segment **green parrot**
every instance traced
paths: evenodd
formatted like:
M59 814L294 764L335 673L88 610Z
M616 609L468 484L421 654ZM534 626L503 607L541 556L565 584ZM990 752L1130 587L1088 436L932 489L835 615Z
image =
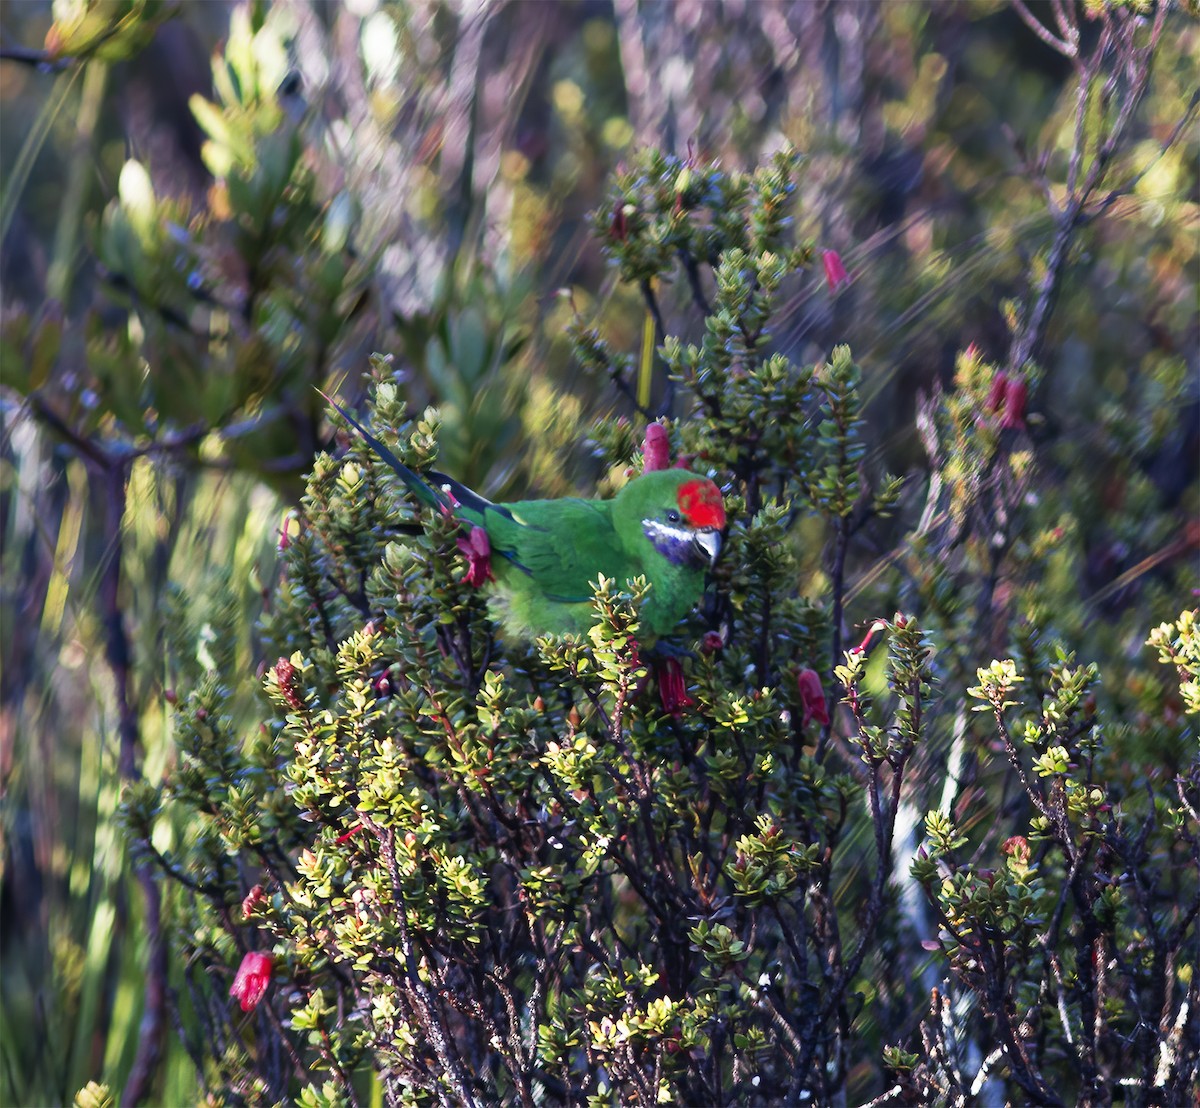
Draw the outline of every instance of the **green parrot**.
M679 468L653 470L631 479L612 500L556 499L494 504L448 476L430 470L427 480L406 466L342 406L325 397L423 504L448 512L472 527L469 537L458 542L470 562L469 580L477 585L494 580L500 620L507 630L522 637L565 632L586 633L594 621L592 582L601 575L621 583L643 574L652 586L640 614L647 640L668 635L702 596L705 574L719 554L725 515L721 492L710 479Z

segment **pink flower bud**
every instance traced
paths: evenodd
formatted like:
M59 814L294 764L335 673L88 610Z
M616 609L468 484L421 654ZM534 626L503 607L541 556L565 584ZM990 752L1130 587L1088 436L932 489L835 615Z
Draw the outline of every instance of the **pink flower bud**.
M705 654L711 654L723 648L724 644L724 639L722 635L719 631L707 631L703 637L701 644L701 651Z
M849 276L837 251L831 250L823 250L822 259L827 284L832 292L836 292L843 286L849 284Z
M248 1012L254 1009L262 999L269 985L273 969L273 960L271 955L256 951L250 951L244 955L229 992L230 996L239 1000L242 1012Z
M646 430L643 451L643 472L648 472L666 469L670 467L669 454L669 437L666 429L660 422L649 423Z
M806 668L797 675L797 683L803 709L803 725L807 726L811 719L822 725L828 724L830 720L826 698L819 675L812 668Z

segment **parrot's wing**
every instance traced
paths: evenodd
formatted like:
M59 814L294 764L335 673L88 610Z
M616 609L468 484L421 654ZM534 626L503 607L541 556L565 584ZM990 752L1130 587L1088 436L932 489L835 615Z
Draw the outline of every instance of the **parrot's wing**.
M487 531L493 552L501 555L516 569L526 575L537 592L554 602L577 603L589 601L593 595L592 583L601 573L612 578L622 572L624 562L618 537L612 525L610 502L565 498L552 500L520 502L507 505L489 505L480 521Z
M549 600L561 603L584 603L593 597L592 582L601 574L619 579L633 574L625 568L619 538L612 524L611 502L570 498L502 504L493 503L454 479L432 470L422 476L403 464L383 442L372 434L345 408L321 392L323 397L426 505L451 511L468 523L485 528L492 551L529 579L531 589Z

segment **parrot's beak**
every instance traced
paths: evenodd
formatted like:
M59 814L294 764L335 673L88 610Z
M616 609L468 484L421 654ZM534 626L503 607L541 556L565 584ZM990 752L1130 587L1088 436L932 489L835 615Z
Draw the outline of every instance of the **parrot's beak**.
M696 532L694 542L699 551L702 551L711 566L715 563L720 552L722 541L720 532L714 529L707 529Z

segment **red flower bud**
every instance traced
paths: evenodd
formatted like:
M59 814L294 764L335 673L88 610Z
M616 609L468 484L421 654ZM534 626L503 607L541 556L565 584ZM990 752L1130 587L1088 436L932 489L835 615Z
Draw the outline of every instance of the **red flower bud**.
M243 918L248 919L253 913L264 905L267 899L262 884L256 884L249 892L243 900L241 907Z
M660 422L649 423L646 430L643 451L643 472L648 472L666 469L670 467L669 454L669 437L666 429Z
M803 725L807 725L812 719L823 725L830 723L827 703L819 675L812 668L806 668L797 675L797 683L803 709Z
M1030 851L1028 840L1023 836L1011 836L1002 846L1002 853L1012 857L1020 864L1028 864L1030 856Z
M705 654L711 654L721 649L725 645L723 635L718 631L707 631L703 637L701 644L701 651Z
M269 985L273 969L272 955L256 951L249 951L243 958L229 992L230 996L239 1000L242 1011L247 1012L253 1010L263 998Z
M1028 385L1024 379L1016 379L1009 382L1006 389L1004 411L1000 428L1008 430L1024 430L1026 426L1024 417L1026 409L1028 394Z
M281 657L277 662L275 668L275 676L282 695L288 704L293 710L298 711L302 709L304 705L303 699L298 688L298 671L289 659Z
M484 528L473 525L468 538L459 537L456 544L468 561L467 583L476 588L482 587L486 582L495 580L490 561L490 541Z
M843 285L847 285L850 279L838 252L831 250L823 250L822 259L827 284L832 292L837 292Z

